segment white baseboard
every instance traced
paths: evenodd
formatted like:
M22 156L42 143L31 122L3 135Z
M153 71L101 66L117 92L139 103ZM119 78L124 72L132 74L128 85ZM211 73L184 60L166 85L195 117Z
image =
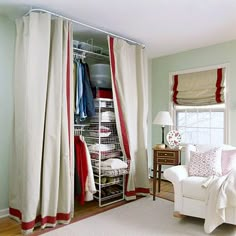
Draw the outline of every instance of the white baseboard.
M0 218L6 217L9 216L9 209L7 208L8 209L4 209L0 210Z

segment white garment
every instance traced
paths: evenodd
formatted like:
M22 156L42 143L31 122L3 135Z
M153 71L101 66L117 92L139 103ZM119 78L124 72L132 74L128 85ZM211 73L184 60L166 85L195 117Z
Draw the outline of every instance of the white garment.
M92 121L93 121L97 122L99 118L100 118L102 122L111 122L115 121L115 113L111 111L104 111L106 112L101 112L100 116L98 115L92 117L91 120Z
M126 168L128 167L127 163L117 158L112 158L110 159L105 160L107 161L102 161L101 164L101 169L106 170L118 169L122 168ZM97 166L100 164L98 163L94 164Z
M89 145L89 150L92 151L98 151L96 152L101 151L110 151L115 149L115 144L94 144L90 146Z
M89 130L89 135L95 137L100 137L98 136L103 137L109 137L111 134L111 129L105 126L101 126L99 130L98 131L97 127L90 129Z
M86 153L87 164L88 170L88 174L85 185L85 201L92 201L93 199L93 194L95 194L97 190L96 189L95 183L94 180L94 176L92 166L90 154L86 143L83 138L84 137L80 137L80 138L84 145Z
M226 208L236 207L236 170L233 170L226 175L219 177L211 177L207 179L205 184L202 184L207 187L206 210L206 214L204 228L206 233L211 233L216 227L225 222L225 212Z
M116 118L115 117L115 116L114 112L110 111L106 111L101 113L102 117Z
M101 119L103 122L108 121L114 121L115 119L115 113L111 111L104 111L106 112L102 112L101 115Z

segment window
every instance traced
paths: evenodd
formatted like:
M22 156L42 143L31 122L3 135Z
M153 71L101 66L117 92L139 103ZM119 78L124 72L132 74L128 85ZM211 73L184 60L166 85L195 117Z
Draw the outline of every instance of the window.
M220 144L227 143L226 111L225 94L225 88L226 66L216 68L186 72L184 71L180 73L172 73L170 77L171 81L171 101L172 112L175 128L182 134L182 143L203 144Z
M217 105L196 107L192 106L191 107L181 106L174 106L174 113L175 119L176 129L179 130L182 136L182 143L205 144L221 144L225 143L225 133L224 135L225 127L225 104L220 104L222 105Z

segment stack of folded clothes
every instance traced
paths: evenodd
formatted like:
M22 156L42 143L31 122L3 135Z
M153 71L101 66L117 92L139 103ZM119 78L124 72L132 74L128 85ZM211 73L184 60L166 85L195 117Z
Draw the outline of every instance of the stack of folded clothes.
M112 185L114 186L110 186L102 189L101 192L102 197L105 197L113 195L122 193L121 187L118 185Z
M126 174L128 173L128 169L127 171L128 166L127 163L117 158L111 158L101 162L100 166L101 168L101 172L103 175L110 176L116 176ZM96 161L95 166L98 167L99 165L98 161L97 163ZM95 169L95 172L98 172L98 169Z
M122 155L122 152L117 150L118 151L113 150L111 151L101 151L101 157L102 161L104 159L110 158L119 157ZM99 153L91 153L90 156L91 154L91 158L96 159L100 158L99 157Z
M88 147L89 151L93 152L104 151L104 152L106 151L110 151L115 149L115 144L94 144L92 145L91 145Z
M101 169L104 170L111 170L123 168L127 168L128 167L127 163L123 161L118 158L111 158L109 159L108 159L104 161L101 162ZM97 166L100 164L98 163L94 164Z
M104 176L102 177L101 178L101 184L111 184L111 183L113 184L118 183L122 181L122 178L118 177L112 177ZM97 183L99 183L99 179L97 176L95 179L96 184Z

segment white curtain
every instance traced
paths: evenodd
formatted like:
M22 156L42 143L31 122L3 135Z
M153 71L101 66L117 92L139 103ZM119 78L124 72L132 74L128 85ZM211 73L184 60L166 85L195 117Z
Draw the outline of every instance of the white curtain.
M142 195L149 194L148 168L147 149L147 116L148 112L147 89L147 59L145 55L145 50L139 46L129 44L123 40L110 37L108 36L112 76L112 86L116 117L117 128L120 142L123 153L129 162L129 174L126 180L126 190L125 195L127 200L136 198L137 193Z
M10 193L9 198L10 212L10 216L21 222L22 232L26 234L32 232L35 226L41 225L42 228L49 226L54 226L58 223L68 223L73 213L73 170L73 162L72 115L71 92L72 88L70 83L72 74L72 27L68 22L61 19L56 19L52 20L50 14L40 13L32 13L16 21L16 29L17 31L16 42L14 92L15 97L14 112L14 155L11 162L10 179Z

